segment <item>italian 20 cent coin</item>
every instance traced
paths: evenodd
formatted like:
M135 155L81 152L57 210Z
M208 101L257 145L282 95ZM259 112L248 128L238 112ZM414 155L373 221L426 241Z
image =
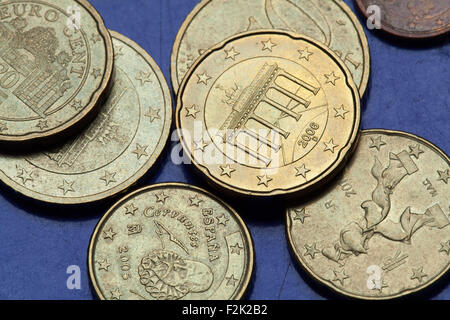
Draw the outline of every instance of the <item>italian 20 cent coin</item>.
M173 87L176 93L180 84L195 60L205 51L216 44L234 35L244 32L260 29L269 29L284 30L308 36L330 47L345 63L351 72L355 83L359 88L360 95L363 96L368 82L370 70L370 57L368 43L362 27L355 15L347 5L341 0L208 0L200 2L188 16L181 27L176 38L172 52L171 62L172 82Z
M0 159L0 179L13 189L29 197L51 203L76 204L91 202L115 195L131 186L150 169L164 148L170 131L172 112L172 104L168 86L159 68L151 57L138 45L120 34L111 31L115 53L115 63L112 90L107 100L101 108L98 116L82 133L64 144L42 152L19 155L1 154Z
M251 237L244 223L237 213L225 203L206 191L189 185L174 183L165 183L147 187L134 192L118 202L105 214L96 227L89 246L88 261L90 278L96 293L100 299L125 300L133 299L144 300L176 300L180 299L199 300L220 300L241 299L248 285L251 277L254 257Z
M357 5L363 14L372 20L377 18L377 14L379 14L380 24L381 29L393 35L411 39L429 38L439 36L450 32L450 6L448 0L356 0Z
M76 0L42 1L32 0L30 1L1 1L0 6L0 144L9 145L20 143L36 143L45 139L54 141L78 132L95 116L101 98L110 80L113 64L113 51L111 39L101 17L86 0Z
M339 293L361 299L387 299L406 295L423 289L439 279L448 271L450 259L450 222L449 218L450 198L450 159L446 154L426 140L407 133L383 130L368 130L362 132L357 150L342 174L319 195L309 201L287 210L287 236L292 249L301 265L316 279Z
M195 166L212 182L223 189L242 195L267 196L282 195L309 190L323 183L341 169L354 146L360 122L360 100L357 88L350 73L339 57L323 44L305 36L274 30L262 30L241 34L224 41L203 54L189 71L179 90L176 113L177 128L184 149Z

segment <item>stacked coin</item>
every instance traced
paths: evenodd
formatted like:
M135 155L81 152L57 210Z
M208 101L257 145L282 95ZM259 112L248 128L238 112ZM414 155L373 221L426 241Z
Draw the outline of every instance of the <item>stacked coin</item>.
M292 201L286 212L287 237L295 257L311 276L341 294L366 299L387 299L421 290L448 272L450 246L448 202L450 171L450 158L433 144L411 134L386 130L360 131L361 103L369 79L370 65L369 47L363 29L353 13L342 0L204 0L197 5L180 28L171 55L172 84L177 97L175 117L178 137L195 170L211 184L213 192L180 183L155 184L132 192L113 205L99 221L90 240L88 256L89 276L99 299L173 300L178 299L241 299L251 281L254 259L253 241L242 217L213 193L218 191L255 201L261 198L285 197ZM172 121L172 98L161 70L142 47L119 33L107 30L99 14L84 0L60 0L55 4L24 4L20 15L12 4L1 4L0 32L0 144L16 152L1 150L0 181L25 196L52 204L83 204L110 198L131 188L156 162L167 142ZM435 24L426 24L411 3L415 26L408 25L408 37L415 28L419 38L448 32L448 14L437 9ZM371 1L356 1L365 13ZM399 29L387 15L390 26Z

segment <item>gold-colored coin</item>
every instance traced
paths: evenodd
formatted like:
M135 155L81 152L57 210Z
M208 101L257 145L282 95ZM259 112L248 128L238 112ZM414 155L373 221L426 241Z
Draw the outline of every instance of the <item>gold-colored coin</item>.
M199 300L218 300L241 299L248 285L252 274L254 256L251 237L243 221L235 211L222 201L206 191L193 186L175 183L164 183L143 188L127 196L114 205L99 222L92 236L89 248L88 259L89 275L96 293L100 299L176 300L180 299Z
M59 139L67 137L86 125L95 116L98 104L110 80L113 64L113 51L111 39L101 17L86 0L32 1L1 1L0 6L0 143L7 145L14 143L37 143L46 138Z
M206 0L200 2L188 16L181 27L176 38L172 52L171 62L172 84L176 93L180 84L198 56L211 47L227 38L240 33L253 30L269 28L303 34L321 42L332 49L345 63L351 72L354 80L359 88L360 96L363 96L367 86L370 70L370 56L368 43L363 29L357 18L349 7L341 0Z
M450 223L449 216L450 198L450 158L428 141L408 133L384 130L368 130L362 132L357 150L341 175L319 195L287 210L287 236L292 249L303 267L316 279L340 293L361 299L386 299L402 296L423 289L439 279L449 270L450 256Z
M180 89L177 102L176 121L183 147L195 166L211 181L219 186L243 195L270 196L308 190L321 184L342 168L355 143L360 121L360 98L350 73L340 59L327 47L308 37L275 30L262 30L238 35L224 41L208 51L192 66Z
M169 135L172 119L172 103L169 89L162 73L152 58L140 46L116 32L111 32L115 51L115 61L112 91L94 122L79 135L65 144L43 152L26 154L1 154L0 159L0 179L15 190L31 198L53 203L75 204L91 202L115 195L132 185L149 170L163 150Z

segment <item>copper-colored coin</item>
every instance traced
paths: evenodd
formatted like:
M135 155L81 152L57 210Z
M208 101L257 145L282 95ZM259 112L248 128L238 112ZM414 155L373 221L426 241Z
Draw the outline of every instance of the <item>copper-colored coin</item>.
M172 84L176 93L180 84L191 66L200 54L221 41L232 36L243 32L260 29L270 29L283 30L306 35L330 47L345 63L349 69L362 97L364 93L369 79L370 67L370 57L368 43L362 27L357 18L349 7L342 0L208 0L200 2L187 17L180 29L176 38L172 52L171 63Z
M91 120L96 110L97 103L106 89L110 79L113 63L113 51L111 39L101 17L86 0L76 0L42 1L32 0L30 1L1 1L0 6L0 143L36 142L46 138L65 137L76 127L80 127L83 121Z
M450 31L450 4L448 0L356 0L357 5L364 15L368 17L368 7L371 14L375 13L369 6L377 6L381 15L381 29L393 35L412 39L415 38L429 38L445 34Z
M363 299L386 299L402 296L423 289L439 279L450 269L450 222L449 218L450 198L450 160L448 156L428 141L408 133L384 130L362 131L358 148L341 175L318 195L305 202L287 210L287 236L292 249L301 265L317 280L342 294Z
M177 101L176 122L183 148L194 164L208 180L225 189L244 195L266 196L290 194L296 192L309 190L323 183L341 169L354 146L360 122L360 98L350 73L342 61L329 48L317 41L305 36L274 30L260 30L235 36L217 45L200 57L190 70L180 88Z
M254 257L251 237L244 223L235 211L222 201L206 191L190 185L175 183L165 183L147 187L134 192L121 200L112 207L99 222L91 239L88 255L88 262L90 278L96 293L100 299L176 300L180 299L199 300L229 300L242 298L251 278Z
M0 159L0 179L15 190L31 198L53 203L76 204L91 202L112 196L131 186L150 169L163 150L169 135L172 119L172 103L169 88L161 71L152 58L138 45L124 36L111 31L115 52L115 60L112 90L106 102L101 107L99 115L81 134L62 145L48 150L20 155L1 154Z

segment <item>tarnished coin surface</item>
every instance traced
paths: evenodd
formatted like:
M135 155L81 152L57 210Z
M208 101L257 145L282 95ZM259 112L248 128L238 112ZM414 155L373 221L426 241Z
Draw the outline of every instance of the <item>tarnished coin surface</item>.
M0 6L0 143L36 142L46 138L65 137L70 134L75 127L80 127L85 122L92 119L98 106L98 102L107 87L111 77L113 62L113 51L111 39L101 17L86 0L33 1L1 1Z
M379 14L381 19L380 24L381 29L391 34L402 37L409 38L428 38L442 35L450 31L450 4L448 0L356 0L358 7L365 16L369 17L375 26L377 21L373 21L374 16Z
M179 135L184 149L194 164L207 178L218 186L243 195L267 196L282 195L309 190L323 183L340 169L353 149L360 122L360 98L350 73L341 60L327 47L317 41L305 36L274 30L260 30L235 36L214 47L197 60L180 87L177 104L176 121Z
M423 289L436 281L448 271L450 259L450 223L449 219L450 197L450 158L428 141L408 133L383 130L368 130L361 133L360 142L355 153L340 176L317 196L306 202L287 210L287 236L292 249L301 265L316 279L340 293L361 299L386 299L402 296Z
M197 300L220 300L241 299L248 285L252 274L254 256L251 237L243 221L235 211L222 201L206 191L193 186L175 183L165 183L151 186L138 190L122 199L111 208L100 221L95 229L89 246L88 261L90 277L96 293L100 299L176 300L180 299Z
M69 142L43 152L20 155L1 154L0 159L0 179L15 190L31 198L53 203L77 204L95 201L117 194L132 185L149 170L163 150L169 134L172 116L172 104L169 89L161 71L152 58L140 46L118 33L111 31L115 53L115 63L112 89L107 101L101 108L98 116L85 131Z
M360 95L363 96L368 82L370 70L370 57L368 43L362 27L351 9L341 0L228 0L207 0L200 2L188 16L181 27L176 38L172 52L171 62L172 84L176 93L180 84L191 66L199 55L211 47L229 37L243 32L260 29L271 29L284 30L305 35L319 41L332 49L345 63L351 72L354 80L359 88Z

